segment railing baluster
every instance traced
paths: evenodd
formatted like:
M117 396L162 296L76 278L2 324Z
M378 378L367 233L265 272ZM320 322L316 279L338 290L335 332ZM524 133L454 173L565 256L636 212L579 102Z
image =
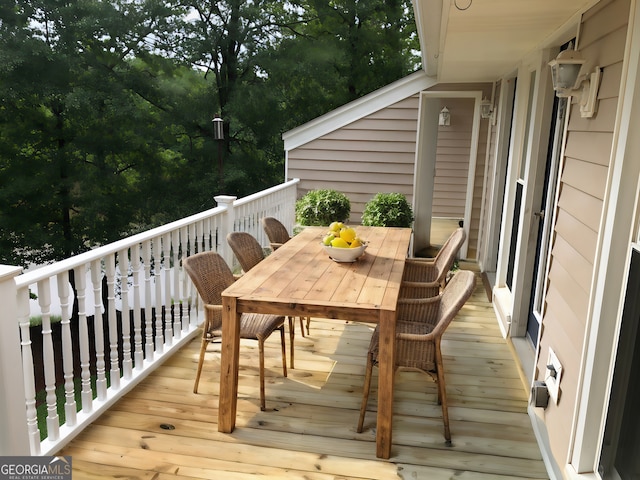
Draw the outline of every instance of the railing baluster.
M161 354L164 350L163 320L162 297L162 249L160 236L153 241L154 275L153 279L155 292L155 353Z
M81 376L81 389L82 411L89 413L93 411L93 393L91 385L89 339L88 322L86 312L86 265L80 265L74 270L74 275L76 286L78 306L79 337Z
M211 219L207 218L203 220L202 224L203 228L204 250L207 251L211 251L212 249L211 230L210 226L211 224Z
M110 379L111 385L115 390L120 390L120 371L118 345L118 325L115 301L115 287L116 277L115 255L110 255L105 258L105 269L107 288L107 303L109 338L109 343Z
M142 340L142 327L141 304L140 280L142 265L141 267L140 249L140 245L136 243L131 248L132 275L133 281L133 296L134 318L134 366L137 371L142 371L144 362L144 356Z
M56 384L55 367L55 359L53 346L50 309L51 303L50 280L51 279L47 278L38 282L38 302L41 310L42 332L43 363L46 395L47 415L46 421L47 425L48 437L53 440L57 439L59 435L59 420L57 412Z
M118 252L118 267L121 284L121 300L122 298L121 313L122 345L122 359L123 377L128 380L132 375L131 340L130 327L131 318L129 300L129 265L128 248Z
M175 320L176 316L174 312L174 298L171 287L171 235L167 233L162 237L163 253L164 291L165 325L165 341L169 347L173 344L173 338L180 338L179 320Z
M183 307L182 300L180 278L181 267L180 262L180 252L181 248L179 230L172 230L171 237L172 244L171 255L172 255L171 259L173 268L172 289L174 300L173 313L174 311L174 334L177 334L181 337L187 330L187 326L184 321L182 307Z
M259 220L273 209L280 217L286 208L293 212L297 179L240 200L230 196L217 196L218 207L95 249L57 263L22 273L15 266L15 285L5 284L3 290L10 301L5 303L11 316L15 316L20 333L20 340L13 325L15 351L5 348L3 361L21 355L22 370L13 383L24 384L24 396L15 397L20 409L19 418L26 414L26 422L21 421L23 450L30 449L30 455L55 455L77 428L81 428L110 405L103 400L120 394L122 378L137 382L146 376L148 367L194 336L201 317L196 291L181 267L181 260L198 252L215 251L227 258L230 252L226 245L226 234L235 228L246 231L259 238L264 238ZM39 299L43 322L43 363L33 350L30 326L31 308L28 291L38 283L41 294ZM41 444L36 394L41 384L45 385L48 439ZM55 387L64 387L65 429L61 428ZM51 292L51 280L57 281L57 292ZM61 317L60 325L51 322L59 313ZM282 197L287 205L278 205ZM77 326L74 298L77 303ZM58 326L62 334L58 340Z
M189 320L188 323L191 324L196 320L193 315L192 292L194 288L189 280L188 275L182 270L182 279L180 287L181 289L181 298L183 299L185 314ZM190 236L191 226L182 228L180 233L181 241L181 261L194 253L190 241L192 237Z
M150 361L154 361L153 328L152 293L151 264L151 240L143 242L142 249L142 262L144 270L145 317L145 360Z
M102 298L102 271L101 260L94 260L91 264L90 268L94 297L94 328L95 350L96 384L96 389L97 397L100 401L106 399L107 382L105 372L103 315L102 311L103 307Z
M65 397L65 424L73 427L76 423L76 414L77 408L75 398L74 373L73 370L73 349L70 320L71 316L70 301L70 293L68 277L68 272L57 274L57 286L61 309L61 332L63 363L63 370Z
M198 253L196 235L196 227L195 222L188 226L188 255L193 255L196 253Z
M19 324L21 335L22 367L25 389L25 399L28 435L31 452L35 455L40 455L40 431L38 427L38 422L36 404L36 398L32 344L30 333L30 318L29 289L25 287L18 292L18 306Z

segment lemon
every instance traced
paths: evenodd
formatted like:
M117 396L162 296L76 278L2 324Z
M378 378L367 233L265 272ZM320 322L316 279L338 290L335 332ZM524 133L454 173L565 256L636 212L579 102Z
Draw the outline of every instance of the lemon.
M341 222L332 222L329 227L330 231L337 232L339 232L344 226L345 225Z
M356 237L356 232L354 228L348 227L346 227L340 230L340 237L348 243L350 244Z
M328 234L323 238L323 244L327 246L331 245L331 241L335 238L335 235L332 233Z
M360 239L356 237L351 243L350 246L350 248L356 248L361 246L362 244L361 240Z
M349 248L349 245L344 239L337 237L331 241L331 245L332 247L341 248Z

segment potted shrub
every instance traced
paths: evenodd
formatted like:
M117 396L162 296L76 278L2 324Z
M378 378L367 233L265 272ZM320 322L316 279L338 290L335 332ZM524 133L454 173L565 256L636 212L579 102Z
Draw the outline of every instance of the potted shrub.
M399 193L378 193L365 206L362 217L362 224L366 226L407 227L411 227L414 218L412 209L407 201L405 196Z
M350 202L347 196L342 193L329 189L320 189L307 192L302 198L297 201L295 206L296 220L301 226L328 226L334 221L346 222L350 214Z

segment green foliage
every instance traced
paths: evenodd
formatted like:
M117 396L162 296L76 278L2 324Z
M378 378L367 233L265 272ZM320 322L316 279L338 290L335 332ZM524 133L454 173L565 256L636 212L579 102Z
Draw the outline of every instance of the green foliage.
M320 189L307 192L303 197L296 202L295 210L296 214L296 220L300 225L307 226L328 226L331 222L336 221L346 222L350 214L350 201L344 194L330 189Z
M42 316L38 315L40 316L36 316L30 317L29 323L30 327L41 326L42 324ZM50 322L51 324L58 323L62 321L62 317L57 315L51 315L50 318Z
M413 214L412 209L407 201L405 196L399 193L377 193L365 206L362 217L362 224L368 226L405 227L411 227L413 219Z
M242 197L282 181L284 165L282 133L413 72L420 60L410 0L308 1L294 4L272 0L242 2L235 0L87 0L72 2L13 0L0 10L0 263L19 265L40 264L58 260L140 231L215 206L214 195L224 193ZM224 119L224 141L214 141L211 120L218 113ZM222 176L218 175L219 152L224 167Z

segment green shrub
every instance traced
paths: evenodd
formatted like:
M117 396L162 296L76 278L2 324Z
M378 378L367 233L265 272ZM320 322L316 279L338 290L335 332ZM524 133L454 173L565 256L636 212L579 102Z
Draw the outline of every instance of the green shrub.
M297 201L295 206L296 220L300 225L307 226L327 226L334 221L346 222L349 217L351 208L349 199L342 193L328 189L320 189L307 192L302 198Z
M405 227L411 227L414 218L412 210L404 195L397 193L377 193L375 197L366 204L362 216L362 224L366 226Z
M40 316L36 316L30 317L30 327L41 326L42 324L42 316L38 315ZM52 324L57 323L62 321L62 317L57 315L51 315L50 318L50 323Z

